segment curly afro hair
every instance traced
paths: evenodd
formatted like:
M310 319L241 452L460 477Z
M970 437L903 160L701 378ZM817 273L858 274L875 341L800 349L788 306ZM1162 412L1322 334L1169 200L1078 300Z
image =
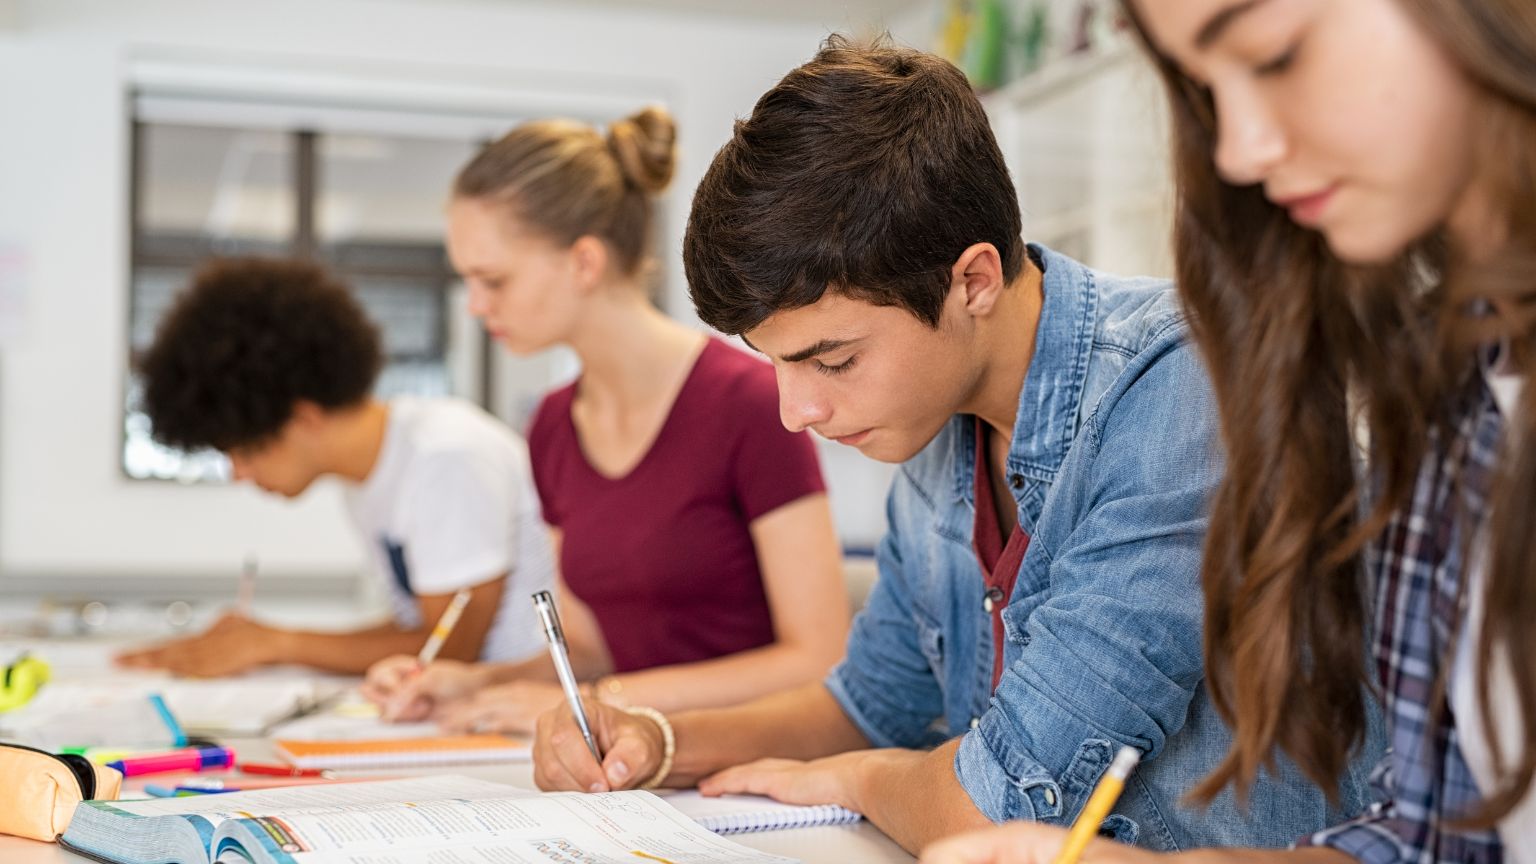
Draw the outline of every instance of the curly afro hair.
M222 450L259 445L275 436L290 418L295 401L306 400L328 409L356 406L369 395L382 363L380 334L346 286L315 264L296 260L238 258L212 261L197 274L188 290L178 297L159 325L152 345L138 360L143 381L142 407L150 420L156 441L186 451L207 448Z

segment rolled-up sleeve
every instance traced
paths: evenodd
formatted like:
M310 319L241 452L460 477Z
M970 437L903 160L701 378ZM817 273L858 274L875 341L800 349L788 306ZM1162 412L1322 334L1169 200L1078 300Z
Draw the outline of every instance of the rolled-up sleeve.
M1130 745L1152 760L1183 725L1202 676L1202 599L1199 572L1209 499L1220 474L1214 403L1195 351L1175 340L1172 346L1110 388L1061 467L1036 531L1033 566L1045 566L1048 590L1038 605L1020 606L1018 595L1003 616L1011 660L978 727L965 737L954 760L957 776L980 810L994 822L1023 818L1064 824L1074 819L1120 745Z
M899 471L887 499L887 531L877 550L878 579L863 609L854 620L844 660L828 675L825 684L845 713L873 746L918 748L940 744L944 736L932 728L943 712L943 693L923 649L923 640L943 640L938 624L924 627L915 611L903 567L900 505L914 494L905 475Z

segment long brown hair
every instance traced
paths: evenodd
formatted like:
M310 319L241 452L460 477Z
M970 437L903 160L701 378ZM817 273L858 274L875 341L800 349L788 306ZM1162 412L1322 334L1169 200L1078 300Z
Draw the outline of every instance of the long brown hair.
M541 120L522 124L486 147L461 169L454 182L453 195L458 198L493 201L504 206L519 223L542 232L557 243L570 244L585 234L597 237L610 246L618 272L630 277L640 271L650 244L653 218L652 198L669 184L675 169L675 125L669 114L660 107L649 107L609 125L606 136L588 124L567 120Z
M1215 112L1211 97L1154 48L1130 1L1125 4L1163 78L1170 97L1178 207L1174 239L1179 288L1215 384L1227 454L1227 473L1213 501L1202 577L1206 596L1205 652L1208 684L1217 708L1234 728L1234 746L1193 795L1207 801L1230 783L1245 791L1281 749L1317 784L1332 791L1363 734L1367 586L1361 580L1360 554L1406 498L1436 434L1446 431L1448 406L1475 369L1471 347L1491 334L1468 310L1476 299L1496 300L1502 313L1497 334L1509 339L1519 368L1529 369L1536 307L1536 7L1527 0L1397 0L1459 65L1477 92L1476 164L1478 189L1490 189L1494 217L1509 229L1509 239L1492 258L1474 265L1458 261L1438 235L1424 239L1387 266L1349 267L1332 255L1320 235L1297 226L1256 187L1224 183L1214 168ZM1478 649L1479 669L1489 669L1494 645L1506 646L1523 718L1520 752L1500 753L1492 730L1486 673L1479 673L1479 695L1501 782L1475 821L1488 825L1520 801L1536 773L1536 595L1536 400L1528 397L1505 438L1527 444L1506 450L1492 500L1486 622ZM1368 429L1361 468L1354 431Z

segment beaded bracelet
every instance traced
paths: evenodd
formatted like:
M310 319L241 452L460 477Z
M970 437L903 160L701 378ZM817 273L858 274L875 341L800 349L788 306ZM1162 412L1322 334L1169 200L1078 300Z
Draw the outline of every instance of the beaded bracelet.
M662 712L648 706L631 706L624 709L628 714L644 717L654 722L662 731L664 748L662 760L655 773L637 788L643 789L653 789L660 786L671 772L675 754L675 737L672 725Z

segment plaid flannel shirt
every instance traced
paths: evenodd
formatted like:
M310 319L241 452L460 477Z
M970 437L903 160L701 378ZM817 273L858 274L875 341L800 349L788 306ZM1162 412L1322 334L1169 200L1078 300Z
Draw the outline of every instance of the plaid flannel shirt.
M1369 864L1498 864L1504 855L1495 831L1459 829L1447 823L1476 810L1482 799L1460 749L1457 728L1440 681L1452 661L1462 608L1460 588L1464 550L1485 516L1489 487L1497 462L1502 422L1493 398L1482 377L1477 375L1465 394L1449 434L1436 435L1420 470L1409 505L1395 515L1380 538L1365 555L1368 572L1373 575L1374 665L1384 696L1390 748L1372 777L1384 798L1359 818L1314 834L1297 844L1333 847Z

